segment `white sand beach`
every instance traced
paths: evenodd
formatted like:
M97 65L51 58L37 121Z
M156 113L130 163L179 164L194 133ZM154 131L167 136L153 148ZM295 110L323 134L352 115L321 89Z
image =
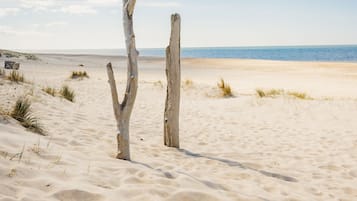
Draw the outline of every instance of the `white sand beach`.
M357 63L295 62L224 59L182 59L182 81L191 80L182 85L180 124L180 150L165 147L163 141L163 116L166 93L165 61L160 58L139 58L139 90L131 119L130 134L132 161L116 160L116 123L113 112L111 95L105 66L110 60L114 65L120 97L124 92L126 77L126 61L124 57L41 54L38 61L15 59L21 63L20 71L28 82L16 84L0 77L0 110L10 112L18 97L25 95L32 103L32 111L43 126L48 136L41 136L26 130L16 120L0 114L0 201L119 201L158 201L279 200L293 201L300 200L329 200L352 201L357 199ZM301 99L286 95L275 97L259 98L255 92L256 88L267 89L281 89L306 93L311 98ZM74 104L58 96L52 97L41 90L45 87L54 87L59 90L64 83L73 89L76 95ZM231 85L235 98L222 98L216 83L222 78ZM80 80L69 79L71 72L77 70L86 71L90 77ZM0 62L3 65L5 58L1 57Z

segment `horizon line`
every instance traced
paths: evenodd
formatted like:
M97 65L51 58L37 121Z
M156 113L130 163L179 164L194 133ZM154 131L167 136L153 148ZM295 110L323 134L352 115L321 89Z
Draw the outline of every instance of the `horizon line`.
M262 45L242 46L191 46L181 47L181 49L186 49L193 48L197 49L204 48L265 48L280 47L284 48L285 47L331 47L352 46L357 46L357 42L356 44L321 44L301 45ZM117 47L119 48L60 48L56 49L48 48L50 49L44 48L36 49L28 48L14 48L9 49L5 48L5 49L10 50L117 50L117 49L121 50L125 50L125 48L121 48ZM137 49L165 49L165 47L142 47L144 48L137 47Z

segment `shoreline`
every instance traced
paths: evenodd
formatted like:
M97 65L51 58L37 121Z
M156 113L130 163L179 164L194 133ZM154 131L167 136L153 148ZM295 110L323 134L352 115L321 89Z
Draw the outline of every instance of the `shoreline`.
M233 62L231 61L242 62L267 62L288 63L298 63L305 64L309 63L316 64L330 64L328 63L337 64L346 64L357 65L357 61L317 61L319 60L314 61L310 61L290 60L282 60L260 59L238 58L207 58L187 57L180 58L184 61L196 61L194 60L202 61L206 60L207 61L228 61ZM118 58L123 59L128 58L124 55L113 55L91 54L77 54L49 53L23 53L26 54L33 54L39 56L48 56L69 57L86 57L107 58ZM166 57L156 56L141 56L139 55L138 59L141 60L151 60L164 61ZM8 58L10 60L15 58Z

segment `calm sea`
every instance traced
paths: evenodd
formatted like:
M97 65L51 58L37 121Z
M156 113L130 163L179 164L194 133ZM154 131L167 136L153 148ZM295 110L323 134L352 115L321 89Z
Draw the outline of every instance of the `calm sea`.
M260 47L228 47L196 48L182 48L181 56L184 58L228 58L251 59L277 60L292 61L332 61L353 62L357 62L357 45L343 45L338 46L294 46ZM125 55L125 51L122 49L93 49L89 50L28 50L29 52L44 53L74 54L112 55L111 56ZM152 49L139 49L140 54L141 56L164 57L164 49L156 48Z

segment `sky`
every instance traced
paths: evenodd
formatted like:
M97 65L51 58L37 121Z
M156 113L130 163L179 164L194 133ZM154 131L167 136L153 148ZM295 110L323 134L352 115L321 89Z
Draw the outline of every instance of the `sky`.
M134 16L134 28L138 48L162 48L168 45L170 30L170 14L179 13L182 19L182 47L252 46L320 45L357 44L357 0L214 0L137 0ZM121 0L0 0L0 49L91 49L124 48L124 38L122 24L122 5Z

